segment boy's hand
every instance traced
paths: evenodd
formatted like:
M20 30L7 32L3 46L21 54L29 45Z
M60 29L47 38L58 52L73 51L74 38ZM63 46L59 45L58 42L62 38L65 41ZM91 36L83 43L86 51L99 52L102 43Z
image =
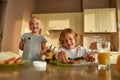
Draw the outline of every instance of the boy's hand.
M58 60L61 62L65 63L69 63L68 57L66 53L63 51L61 51L58 55Z
M96 60L96 58L97 54L95 53L89 53L91 54L87 54L85 57L85 60L89 62L95 62Z

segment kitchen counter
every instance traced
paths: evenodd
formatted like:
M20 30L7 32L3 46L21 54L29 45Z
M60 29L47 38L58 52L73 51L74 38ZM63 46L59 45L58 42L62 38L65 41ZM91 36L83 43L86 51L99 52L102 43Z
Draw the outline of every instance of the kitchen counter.
M73 65L72 67L64 66L58 66L54 64L47 64L47 66L46 70L42 70L38 68L33 67L31 63L30 62L28 66L28 63L26 67L25 65L14 67L16 66L8 67L0 68L0 80L120 80L120 73L117 72L115 64L111 64L111 66L109 70L98 70L97 68L97 64L93 63L95 64L76 65L78 66Z

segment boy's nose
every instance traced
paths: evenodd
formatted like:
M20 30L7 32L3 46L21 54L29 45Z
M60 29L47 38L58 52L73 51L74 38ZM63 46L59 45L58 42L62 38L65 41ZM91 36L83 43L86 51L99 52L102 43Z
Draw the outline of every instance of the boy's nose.
M67 43L70 43L70 40L67 40Z

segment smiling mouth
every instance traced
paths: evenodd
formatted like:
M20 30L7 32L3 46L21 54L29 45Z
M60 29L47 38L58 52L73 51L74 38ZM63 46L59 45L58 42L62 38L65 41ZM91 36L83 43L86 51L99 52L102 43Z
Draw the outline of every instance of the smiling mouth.
M68 45L68 47L71 47L71 45Z
M68 46L71 46L71 44L68 44Z

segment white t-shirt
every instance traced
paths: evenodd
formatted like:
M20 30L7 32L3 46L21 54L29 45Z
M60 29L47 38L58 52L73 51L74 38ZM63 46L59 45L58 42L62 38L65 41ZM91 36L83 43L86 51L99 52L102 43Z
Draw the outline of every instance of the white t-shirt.
M70 58L83 57L87 54L91 52L89 52L90 50L83 47L79 45L78 46L72 49L68 50L64 47L60 47L57 52L56 55L57 60L58 58L58 56L59 52L64 51L68 56Z

